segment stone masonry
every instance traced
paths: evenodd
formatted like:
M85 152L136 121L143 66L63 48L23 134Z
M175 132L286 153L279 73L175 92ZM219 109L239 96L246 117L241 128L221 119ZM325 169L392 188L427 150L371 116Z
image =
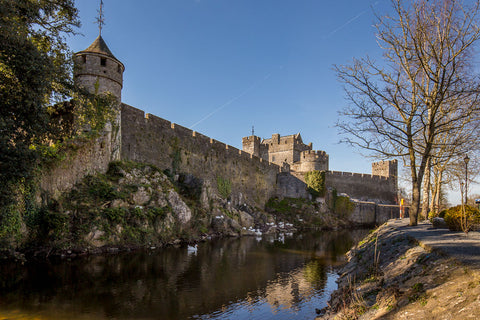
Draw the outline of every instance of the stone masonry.
M244 151L252 154L270 162L283 166L286 162L292 171L301 172L307 172L313 170L325 171L328 170L328 155L323 151L316 151L312 150L312 142L307 145L303 143L300 133L286 136L281 136L277 133L272 135L271 139L261 139L255 135L242 138L242 147Z

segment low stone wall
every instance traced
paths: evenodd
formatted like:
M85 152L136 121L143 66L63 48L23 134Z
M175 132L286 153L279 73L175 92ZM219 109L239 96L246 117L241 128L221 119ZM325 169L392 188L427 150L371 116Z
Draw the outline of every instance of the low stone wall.
M390 205L376 204L375 202L355 201L354 199L355 208L349 219L352 222L359 225L380 225L386 222L390 219L396 219L400 217L400 205ZM404 212L403 217L408 217L409 207L403 207Z
M376 221L376 203L372 202L366 202L354 201L355 207L353 212L348 219L353 223L357 225L374 225Z
M352 222L359 225L380 225L386 222L391 219L396 219L400 218L400 206L394 205L376 204L375 202L359 201L354 200L355 204L355 208L349 219ZM403 211L403 216L404 218L408 217L408 209L410 208L404 206Z
M379 225L384 223L391 219L395 219L400 218L400 206L398 205L386 205L378 204L376 210L376 224ZM408 217L408 207L404 207L404 217Z

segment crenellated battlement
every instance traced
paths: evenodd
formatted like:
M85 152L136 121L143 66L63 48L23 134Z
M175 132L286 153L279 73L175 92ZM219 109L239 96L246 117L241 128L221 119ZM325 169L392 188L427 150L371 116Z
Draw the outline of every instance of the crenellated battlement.
M306 150L301 153L300 161L327 161L329 157L327 153L325 151L317 150Z
M273 169L277 172L281 172L281 167L264 159L219 141L180 125L151 114L146 113L142 110L123 104L122 111L125 115L125 120L136 125L141 130L151 136L156 133L161 133L165 135L188 142L187 145L194 145L196 149L205 150L206 155L210 149L221 154L229 161L233 161L237 160L241 161L246 160L250 161L253 166L255 163L263 168ZM242 138L245 141L256 141L260 142L260 138L255 136ZM133 146L125 146L131 149Z
M246 136L248 137L243 137L242 139L242 143L247 143L260 142L260 137L256 136Z
M358 173L347 172L335 171L328 171L328 175L329 174L336 177L343 177L350 178L348 177L363 179L369 179L373 181L385 181L389 178L388 177L370 174Z
M326 183L327 187L335 189L340 192L346 193L353 198L359 199L363 201L367 200L382 203L394 204L396 200L397 184L396 176L387 176L375 174L375 170L370 174L335 171L326 171Z

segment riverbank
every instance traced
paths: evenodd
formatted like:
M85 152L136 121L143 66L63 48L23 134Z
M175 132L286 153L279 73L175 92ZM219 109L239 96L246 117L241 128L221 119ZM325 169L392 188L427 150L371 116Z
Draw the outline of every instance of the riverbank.
M347 253L348 263L339 271L338 288L332 295L327 308L321 311L326 313L316 319L480 319L480 234L472 231L466 238L463 233L450 231L446 229L434 229L427 223L422 223L415 227L409 227L405 218L404 220L391 220L370 234Z

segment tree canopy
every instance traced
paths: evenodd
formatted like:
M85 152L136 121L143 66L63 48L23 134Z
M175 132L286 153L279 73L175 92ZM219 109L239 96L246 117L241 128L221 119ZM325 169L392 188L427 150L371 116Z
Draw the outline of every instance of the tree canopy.
M74 28L79 26L76 9L72 0L0 0L0 99L1 103L0 114L0 182L4 187L20 179L30 176L37 157L36 153L30 146L43 140L48 130L49 113L47 108L53 101L62 99L69 95L72 88L71 74L72 64L64 36L73 33Z
M20 212L22 206L19 202L19 195L28 189L28 185L33 179L42 152L34 146L45 144L55 126L49 126L54 103L63 100L70 96L73 88L72 77L73 66L70 53L65 42L65 36L74 33L74 28L80 26L73 0L0 0L0 184L2 189L0 193L0 242L17 236L23 222Z

